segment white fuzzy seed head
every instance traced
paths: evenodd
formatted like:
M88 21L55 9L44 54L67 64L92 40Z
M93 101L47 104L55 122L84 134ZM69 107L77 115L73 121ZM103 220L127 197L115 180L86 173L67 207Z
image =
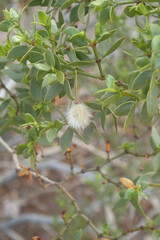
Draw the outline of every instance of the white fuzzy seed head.
M69 126L77 130L82 129L82 130L86 128L89 125L90 121L92 115L91 115L89 110L87 106L83 104L80 103L72 105L67 114L67 121Z

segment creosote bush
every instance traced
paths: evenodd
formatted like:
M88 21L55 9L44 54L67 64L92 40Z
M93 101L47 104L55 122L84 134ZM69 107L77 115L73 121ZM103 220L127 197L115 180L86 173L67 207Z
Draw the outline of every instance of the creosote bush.
M7 94L5 98L1 98L0 116L0 125L1 143L5 146L2 136L11 131L23 136L23 143L17 146L12 154L21 155L25 158L30 160L31 169L27 168L16 162L20 176L27 175L32 181L32 176L37 177L41 186L46 182L60 189L59 195L63 193L70 203L72 210L67 218L65 212L61 213L64 224L52 239L69 239L76 240L87 239L91 230L93 239L115 240L123 239L131 233L146 230L154 240L158 240L160 236L160 215L148 216L140 202L142 198L147 198L148 191L156 195L160 186L160 147L159 122L160 112L159 107L160 85L160 6L159 1L113 0L78 1L70 0L31 0L21 13L17 12L14 8L4 10L4 19L0 24L0 31L6 33L6 41L0 45L0 84ZM118 225L113 229L109 222L97 223L95 219L90 219L86 213L81 210L77 201L65 187L65 183L55 182L40 175L37 170L37 147L53 146L58 140L61 153L70 160L71 174L68 178L89 172L93 172L95 176L95 181L88 180L89 185L101 199L103 204L113 203L112 209L116 212ZM95 139L106 142L106 158L93 163L92 168L81 167L79 172L74 172L74 162L72 158L72 152L76 148L73 137L78 138L87 145ZM120 224L121 213L126 210L129 202L145 222L144 226L132 226L125 232ZM107 135L109 131L124 140L124 132L131 131L133 136L132 141L121 142L121 146L114 146L115 155L110 155L111 145ZM132 163L134 174L127 171L118 173L114 168L108 167L113 161L127 159L129 165L131 156L135 157ZM20 23L25 11L34 6L42 6L33 17L30 31L25 30ZM72 222L81 217L86 223L84 229L80 223L77 232L69 234L68 229ZM6 75L16 83L15 87L12 91L6 86ZM84 101L79 92L81 88L87 88L90 97ZM143 145L137 141L145 137ZM118 169L124 168L120 163ZM107 193L108 200L104 200ZM87 225L90 227L89 234ZM103 185L99 184L103 181Z

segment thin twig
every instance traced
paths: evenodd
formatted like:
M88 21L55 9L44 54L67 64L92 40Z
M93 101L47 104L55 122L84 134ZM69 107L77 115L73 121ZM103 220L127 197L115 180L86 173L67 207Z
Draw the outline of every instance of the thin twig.
M20 171L21 167L20 169L18 158L16 153L14 149L10 148L10 147L0 136L0 142L9 153L11 153L12 157L13 160L17 170L18 168Z
M71 223L78 215L76 212L66 223L66 224L63 229L62 229L58 235L58 238L61 237L65 232L68 228ZM57 238L56 236L55 240L57 239Z
M87 221L87 222L97 235L98 236L102 236L102 234L100 232L93 223L91 219L86 216L85 214L81 213L80 209L76 200L62 184L55 181L51 180L48 178L44 176L39 174L39 178L43 181L41 182L48 185L46 186L55 186L61 190L66 197L70 200L72 204L75 208L76 213ZM11 149L5 141L0 137L0 142L6 149L9 153L11 153L14 163L16 167L16 169L21 170L21 168L18 161L18 158L15 151ZM37 174L35 172L31 171L32 175L35 177L37 177Z
M15 95L12 94L12 93L5 85L2 81L3 80L0 80L0 84L3 89L5 89L5 90L10 96L14 101L16 105L16 116L18 114L19 110L19 104L17 99Z

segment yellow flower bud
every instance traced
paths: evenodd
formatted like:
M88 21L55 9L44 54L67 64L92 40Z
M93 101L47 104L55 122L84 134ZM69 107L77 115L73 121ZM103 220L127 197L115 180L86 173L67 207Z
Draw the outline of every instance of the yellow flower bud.
M131 180L127 178L120 178L121 185L122 183L126 188L130 189L133 188L131 189L136 189L137 188Z

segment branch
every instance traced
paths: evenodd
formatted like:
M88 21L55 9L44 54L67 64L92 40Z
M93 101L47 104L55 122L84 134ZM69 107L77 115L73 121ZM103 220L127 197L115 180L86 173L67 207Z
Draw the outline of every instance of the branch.
M13 161L17 170L18 170L22 169L20 168L18 159L15 149L10 148L10 147L0 136L0 142L4 147L12 156Z
M17 99L13 93L12 95L12 92L6 87L4 83L0 80L1 84L0 83L1 88L5 89L5 90L10 96L14 101L16 105L16 116L18 114L19 110L19 104Z
M104 74L102 69L101 60L99 57L96 46L96 43L92 43L91 44L93 50L96 61L99 71L99 72L101 76L101 80L104 80L105 75ZM93 47L92 45L93 44Z
M110 238L114 240L119 240L120 238L129 234L130 233L141 231L145 230L149 230L154 231L155 229L156 228L147 225L146 226L142 226L128 230L127 232L124 232L117 237L115 238Z
M81 213L80 209L76 200L62 184L54 181L42 175L38 175L38 178L40 178L42 182L47 184L47 186L55 186L60 189L63 193L71 202L71 203L74 207L77 215L78 215L85 219L89 225L97 235L98 238L102 237L102 235L97 227L93 224L92 220L85 215L86 214ZM11 152L12 158L13 160L17 170L21 170L16 152L10 148L6 142L0 137L0 142L5 148L10 154ZM35 172L31 171L32 175L37 178L37 174Z
M134 3L132 4L136 3L137 5L138 1L136 0L127 0L125 1L121 1L115 2L115 7L121 6L122 5L131 4ZM154 3L155 2L159 2L159 0L140 0L140 3L145 3L150 2Z

